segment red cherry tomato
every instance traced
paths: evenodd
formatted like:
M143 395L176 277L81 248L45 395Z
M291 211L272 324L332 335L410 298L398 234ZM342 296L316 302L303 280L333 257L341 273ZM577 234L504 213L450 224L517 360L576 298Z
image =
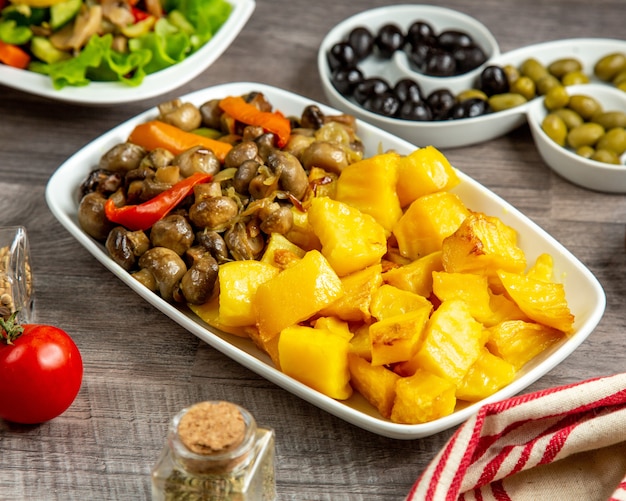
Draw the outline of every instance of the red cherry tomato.
M81 386L83 373L82 357L75 343L65 331L53 326L30 324L15 327L24 331L20 334L6 334L13 330L4 324L0 332L0 418L17 423L32 424L44 422L56 417L65 411L75 399Z

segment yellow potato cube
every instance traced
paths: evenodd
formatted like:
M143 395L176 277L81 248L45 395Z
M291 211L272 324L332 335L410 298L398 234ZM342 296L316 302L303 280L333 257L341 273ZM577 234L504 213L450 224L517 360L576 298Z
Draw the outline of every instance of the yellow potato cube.
M379 411L382 416L388 419L391 415L391 411L395 397L395 391L396 383L400 378L397 374L382 366L373 366L365 359L351 352L348 356L348 362L351 379L351 385L373 406Z
M421 196L440 191L448 191L458 184L460 180L455 170L444 155L432 145L417 149L405 157L400 158L399 165L399 174L397 188L398 197L402 207L406 207Z
M393 234L396 238L401 255L413 260L441 250L443 240L454 233L469 214L468 210L457 195L449 192L437 192L417 198L408 208L393 229Z
M249 337L251 330L256 330L255 325L234 326L223 324L219 315L219 296L216 295L203 304L188 304L189 308L201 319L210 326L231 334L241 337Z
M313 327L317 329L324 329L343 337L349 341L350 341L354 334L350 331L349 324L346 322L334 317L319 317L313 322Z
M285 374L330 397L341 400L349 398L353 391L350 385L350 372L348 366L349 343L346 338L324 329L317 329L304 326L295 325L283 329L278 340L278 351L281 369Z
M285 268L297 261L304 256L306 250L304 250L293 243L283 235L276 233L271 234L260 261L271 265L281 269Z
M261 338L267 341L276 335L285 328L298 323L309 318L344 294L343 287L341 281L324 256L318 251L313 250L306 253L302 259L259 286L253 298L253 306L256 322Z
M390 234L394 225L401 216L402 212L396 191L396 186L398 182L398 164L401 157L396 153L390 152L364 159L349 165L342 170L336 185L335 199L358 209L362 212L370 215Z
M420 309L426 306L429 310L429 315L432 308L432 303L426 298L418 294L386 284L382 284L373 295L370 307L371 314L376 319L380 321L392 317Z
M532 359L551 346L563 339L564 333L545 325L517 320L511 320L503 322L488 329L489 337L486 346L490 352L510 363L518 370Z
M420 344L425 326L433 306L429 303L423 305L416 310L386 318L370 325L369 332L371 343L371 349L372 365L386 365L409 360L414 355Z
M443 378L424 370L418 370L413 376L399 379L396 383L396 394L391 413L391 421L406 424L416 424L429 422L451 414L456 407L455 385Z
M473 213L466 218L455 232L444 240L442 246L442 259L445 271L451 272L483 274L490 278L496 277L497 271L501 269L513 272L522 273L526 266L526 259L522 250L517 246L515 233L498 218L490 217L480 213Z
M325 316L334 316L343 320L356 322L369 321L371 317L370 310L370 305L373 295L382 284L382 268L381 264L377 264L343 277L341 279L345 294L327 307L320 310L319 314Z
M443 271L443 264L441 258L442 252L438 251L422 257L402 266L391 269L383 273L383 282L404 290L413 292L424 297L430 297L433 285L433 271Z
M314 250L321 250L321 244L313 229L309 223L308 217L308 213L300 210L294 206L291 209L293 221L292 226L285 236L290 241L305 251Z
M425 328L424 338L421 347L414 358L417 366L447 380L456 385L460 384L470 368L477 360L486 341L486 336L483 330L483 326L472 317L468 306L461 300L450 300L442 303L432 315Z
M220 286L219 301L219 319L222 324L232 326L254 325L256 320L252 305L254 296L259 286L277 275L280 270L270 264L258 261L245 260L225 263L219 266L218 277Z
M479 357L476 362L472 365L462 382L456 389L456 395L457 399L474 402L487 397L495 393L510 383L515 378L516 370L512 364L493 354L487 348L483 348Z
M322 253L339 276L344 276L380 262L381 258L387 252L387 244L385 230L373 217L345 203L323 197L312 199L308 212L309 223L322 244Z
M565 295L565 290L563 284L533 278L530 276L499 270L498 275L508 294L519 307L530 319L569 334L573 331L574 316L570 310Z
M369 324L362 324L354 330L354 334L350 341L350 346L351 352L368 361L371 362L371 343L369 333Z
M448 300L457 299L464 301L468 306L471 314L478 321L483 323L493 315L490 306L489 284L486 276L474 274L465 273L433 272L433 292L441 302Z

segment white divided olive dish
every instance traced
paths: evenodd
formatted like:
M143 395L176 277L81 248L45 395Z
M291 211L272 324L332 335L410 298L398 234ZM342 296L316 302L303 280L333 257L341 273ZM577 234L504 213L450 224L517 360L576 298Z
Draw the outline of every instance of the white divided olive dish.
M125 284L156 308L199 338L239 363L288 391L332 414L358 427L383 436L398 439L415 439L437 433L457 425L464 421L484 403L508 398L518 393L566 359L591 333L603 316L606 300L602 287L592 273L574 256L557 241L511 205L459 170L461 182L454 190L469 208L500 218L519 232L519 243L531 263L542 253L547 252L553 256L555 276L564 283L568 302L575 319L574 333L526 365L511 384L483 401L456 410L453 414L429 423L410 425L394 423L384 418L356 392L350 399L343 401L332 399L284 374L275 368L268 356L259 350L252 341L228 334L211 327L186 308L179 308L165 301L142 285L109 257L103 245L95 241L82 230L77 219L80 185L90 171L98 165L100 157L114 145L126 141L133 128L138 124L155 118L159 111L154 107L114 128L78 151L61 165L49 180L45 193L47 204L54 215L79 243ZM317 104L326 115L340 114L340 111L298 95L259 83L241 82L210 87L181 97L183 101L200 105L212 99L241 95L254 91L263 93L275 109L287 115L300 116L307 105ZM403 155L416 150L413 145L365 122L358 120L359 135L370 157L381 150L393 149Z
M114 105L143 100L162 95L187 83L211 66L234 41L249 19L255 8L255 0L228 0L233 8L228 18L216 33L205 45L179 63L146 76L140 85L134 87L118 82L91 82L85 86L68 86L58 90L54 88L49 76L0 64L0 84L49 99L81 105L94 106Z
M621 157L621 164L611 164L588 159L575 153L572 149L559 145L542 130L542 123L548 112L545 107L542 99L537 99L529 104L527 116L531 132L538 151L547 165L558 174L573 183L585 188L602 192L619 193L626 193L626 152ZM622 111L626 113L626 93L618 89L604 85L592 83L567 87L567 91L570 96L578 94L592 96L600 103L604 111Z
M529 103L505 110L471 118L439 121L413 121L384 116L365 109L354 100L343 95L333 86L327 58L330 48L337 43L345 40L353 29L361 26L369 29L374 36L384 24L393 23L405 31L412 22L421 20L430 23L437 33L446 28L464 31L483 47L489 58L484 64L472 71L458 76L439 77L427 76L413 69L404 51L397 51L392 58L385 60L374 55L369 57L358 65L365 77L382 77L392 85L400 79L409 78L417 82L426 96L435 89L447 88L454 94L476 87L479 75L486 66L511 64L517 67L526 59L532 57L547 65L560 58L577 57L583 65L583 69L593 82L599 82L593 75L593 67L596 61L606 54L619 51L626 52L626 40L594 38L577 38L540 43L500 54L498 45L487 28L476 20L459 12L449 9L416 4L391 6L362 12L343 21L330 30L321 43L318 53L318 68L324 92L330 105L386 130L418 146L432 145L441 148L463 147L487 141L505 135L526 122Z

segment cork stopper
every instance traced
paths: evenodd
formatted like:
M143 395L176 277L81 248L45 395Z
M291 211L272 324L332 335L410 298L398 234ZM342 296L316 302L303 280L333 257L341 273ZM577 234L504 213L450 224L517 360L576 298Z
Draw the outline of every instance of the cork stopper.
M245 438L246 432L246 423L238 407L230 402L201 402L190 407L181 419L178 425L178 434L181 441L192 453L203 455L208 455L226 452L239 446Z

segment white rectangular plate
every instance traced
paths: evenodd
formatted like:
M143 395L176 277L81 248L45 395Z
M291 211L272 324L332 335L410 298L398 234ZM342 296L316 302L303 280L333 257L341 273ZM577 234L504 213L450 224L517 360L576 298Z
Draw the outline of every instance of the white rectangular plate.
M603 289L591 272L558 242L515 208L460 171L461 184L454 189L470 209L498 217L518 231L520 245L531 263L543 251L553 255L556 276L565 286L569 305L576 318L574 334L528 364L507 387L481 402L458 409L451 415L426 424L407 425L394 423L385 419L357 393L347 401L334 400L310 388L275 369L268 356L257 349L251 341L224 333L209 326L188 310L178 309L144 287L109 258L104 247L81 230L77 220L80 184L91 170L97 166L100 156L116 144L125 141L136 124L155 118L157 111L155 107L116 127L77 152L58 168L49 181L46 190L46 199L50 209L57 219L89 252L122 281L148 302L202 340L253 371L307 401L352 424L380 435L398 439L414 439L434 434L459 424L475 412L481 404L507 398L516 394L544 375L560 363L582 343L597 325L603 315L606 301ZM208 100L233 95L242 95L252 91L262 92L276 109L287 115L299 116L307 105L316 104L327 114L338 114L338 111L304 97L259 83L242 82L221 85L198 91L180 98L185 101L200 105ZM358 122L358 133L369 155L375 154L380 147L408 155L416 146L363 122Z
M50 77L30 71L14 68L0 63L0 84L22 91L54 100L83 105L96 106L113 105L143 100L164 94L190 81L211 66L231 44L243 28L255 9L255 0L228 0L233 7L231 14L210 41L187 58L177 64L146 76L140 86L132 87L120 82L92 82L86 86L68 86L59 90L54 88Z

